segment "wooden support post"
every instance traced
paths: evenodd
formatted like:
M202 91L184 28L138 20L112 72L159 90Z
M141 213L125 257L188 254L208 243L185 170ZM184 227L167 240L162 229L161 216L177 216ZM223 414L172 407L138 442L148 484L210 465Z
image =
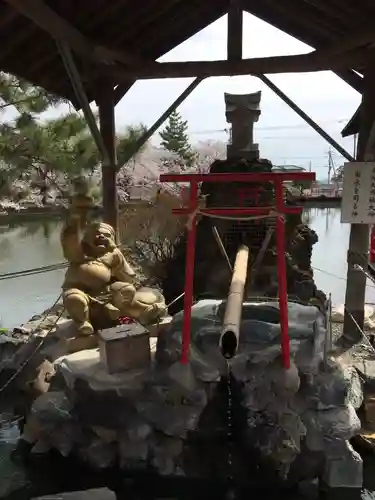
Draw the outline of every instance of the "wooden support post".
M230 4L228 12L227 29L227 59L230 61L237 61L242 59L243 45L243 12L241 2L241 0L230 0Z
M352 224L350 231L349 248L347 258L348 265L345 304L344 330L341 345L344 349L349 348L361 339L361 335L352 318L353 318L363 330L364 322L364 313L366 282L366 275L354 269L354 265L359 263L365 270L368 262L369 230L369 226L365 224ZM364 84L361 107L361 125L358 139L357 156L357 161L371 161L375 159L375 152L373 138L375 115L375 63L365 69L363 82Z
M295 103L270 80L264 75L259 75L258 78L274 92L279 97L309 125L323 138L345 158L349 161L354 161L354 158L336 141L327 133L310 117Z
M118 200L116 183L117 171L116 143L115 116L114 90L112 82L107 79L102 79L100 86L100 93L97 100L99 109L100 127L101 136L108 155L108 162L103 162L102 167L102 182L103 204L104 220L114 228L118 238Z

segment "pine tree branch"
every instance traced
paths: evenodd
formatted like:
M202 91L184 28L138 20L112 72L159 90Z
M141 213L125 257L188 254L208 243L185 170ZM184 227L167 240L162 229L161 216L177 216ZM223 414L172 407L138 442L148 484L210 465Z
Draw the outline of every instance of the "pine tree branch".
M32 101L33 100L38 97L33 96L29 96L29 97L24 98L9 102L0 105L0 110L12 106L23 103ZM43 94L41 92L39 97L42 97Z

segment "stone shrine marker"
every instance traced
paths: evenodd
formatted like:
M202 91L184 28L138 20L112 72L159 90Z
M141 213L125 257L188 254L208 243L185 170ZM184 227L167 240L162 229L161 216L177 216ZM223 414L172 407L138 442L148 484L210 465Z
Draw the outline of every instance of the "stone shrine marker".
M375 162L349 162L344 164L344 174L343 189L341 209L341 223L362 224L375 224Z

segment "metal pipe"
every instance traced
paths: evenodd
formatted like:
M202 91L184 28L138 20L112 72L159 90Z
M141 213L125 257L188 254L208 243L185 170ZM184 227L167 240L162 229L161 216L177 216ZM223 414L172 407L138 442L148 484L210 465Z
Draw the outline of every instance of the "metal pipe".
M233 269L233 273L226 306L222 330L219 343L220 350L225 358L229 359L235 356L239 343L239 336L241 319L244 293L247 274L249 255L249 248L243 244L239 249L237 253Z
M329 326L328 330L329 336L329 347L330 351L332 350L333 340L332 320L332 295L333 294L329 293L329 308L328 312Z
M324 347L324 357L323 359L325 368L329 367L328 366L328 356L332 349L332 297L331 292L328 297L327 303L326 314L326 327Z

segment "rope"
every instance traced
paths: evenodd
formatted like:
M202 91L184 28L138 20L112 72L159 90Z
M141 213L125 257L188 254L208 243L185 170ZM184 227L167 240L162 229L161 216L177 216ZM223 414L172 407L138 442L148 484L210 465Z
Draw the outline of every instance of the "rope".
M167 309L183 297L184 297L185 293L186 292L182 292L180 295L175 298L166 306L167 308Z
M284 220L284 214L276 211L271 210L268 214L264 215L259 215L239 217L238 215L228 216L211 214L204 212L198 207L192 212L188 215L188 219L186 223L187 230L191 230L193 222L198 215L204 216L210 218L224 220L229 220L233 221L233 220L241 222L244 221L260 220L270 218L274 218L279 217Z
M23 370L33 357L41 348L50 332L53 330L63 314L65 309L63 309L57 317L54 323L48 328L46 335L42 337L40 341L36 347L30 355L9 378L0 389L0 395L4 392L6 388L10 385ZM34 330L31 334L29 339L24 345L28 344L34 339L33 334L47 317L51 309L56 306L60 299L62 295L61 293L50 308L46 312L37 325ZM13 356L12 360L13 362L17 353ZM0 372L0 375L5 369L4 367Z
M335 278L340 280L347 281L347 278L343 277L337 275L324 270L316 267L312 266L313 271L314 270ZM366 284L366 287L371 288L375 288L375 286L370 284Z
M267 231L266 235L262 243L262 245L257 256L255 261L252 267L252 271L250 277L250 285L253 285L260 266L262 262L274 231L274 227L270 227Z
M28 276L54 271L67 268L69 263L59 263L41 267L24 270L16 272L7 273L0 275L0 281L5 280L18 278Z
M347 308L348 307L344 306L344 309L351 319L354 325L358 330L365 341L365 342L371 349L373 353L375 353L375 349L373 345L371 343L364 331L359 325L357 321L355 319L352 314Z
M216 226L212 226L212 230L214 237L222 255L226 261L228 265L230 272L233 272L233 268L231 262L227 253L224 245L217 228Z

